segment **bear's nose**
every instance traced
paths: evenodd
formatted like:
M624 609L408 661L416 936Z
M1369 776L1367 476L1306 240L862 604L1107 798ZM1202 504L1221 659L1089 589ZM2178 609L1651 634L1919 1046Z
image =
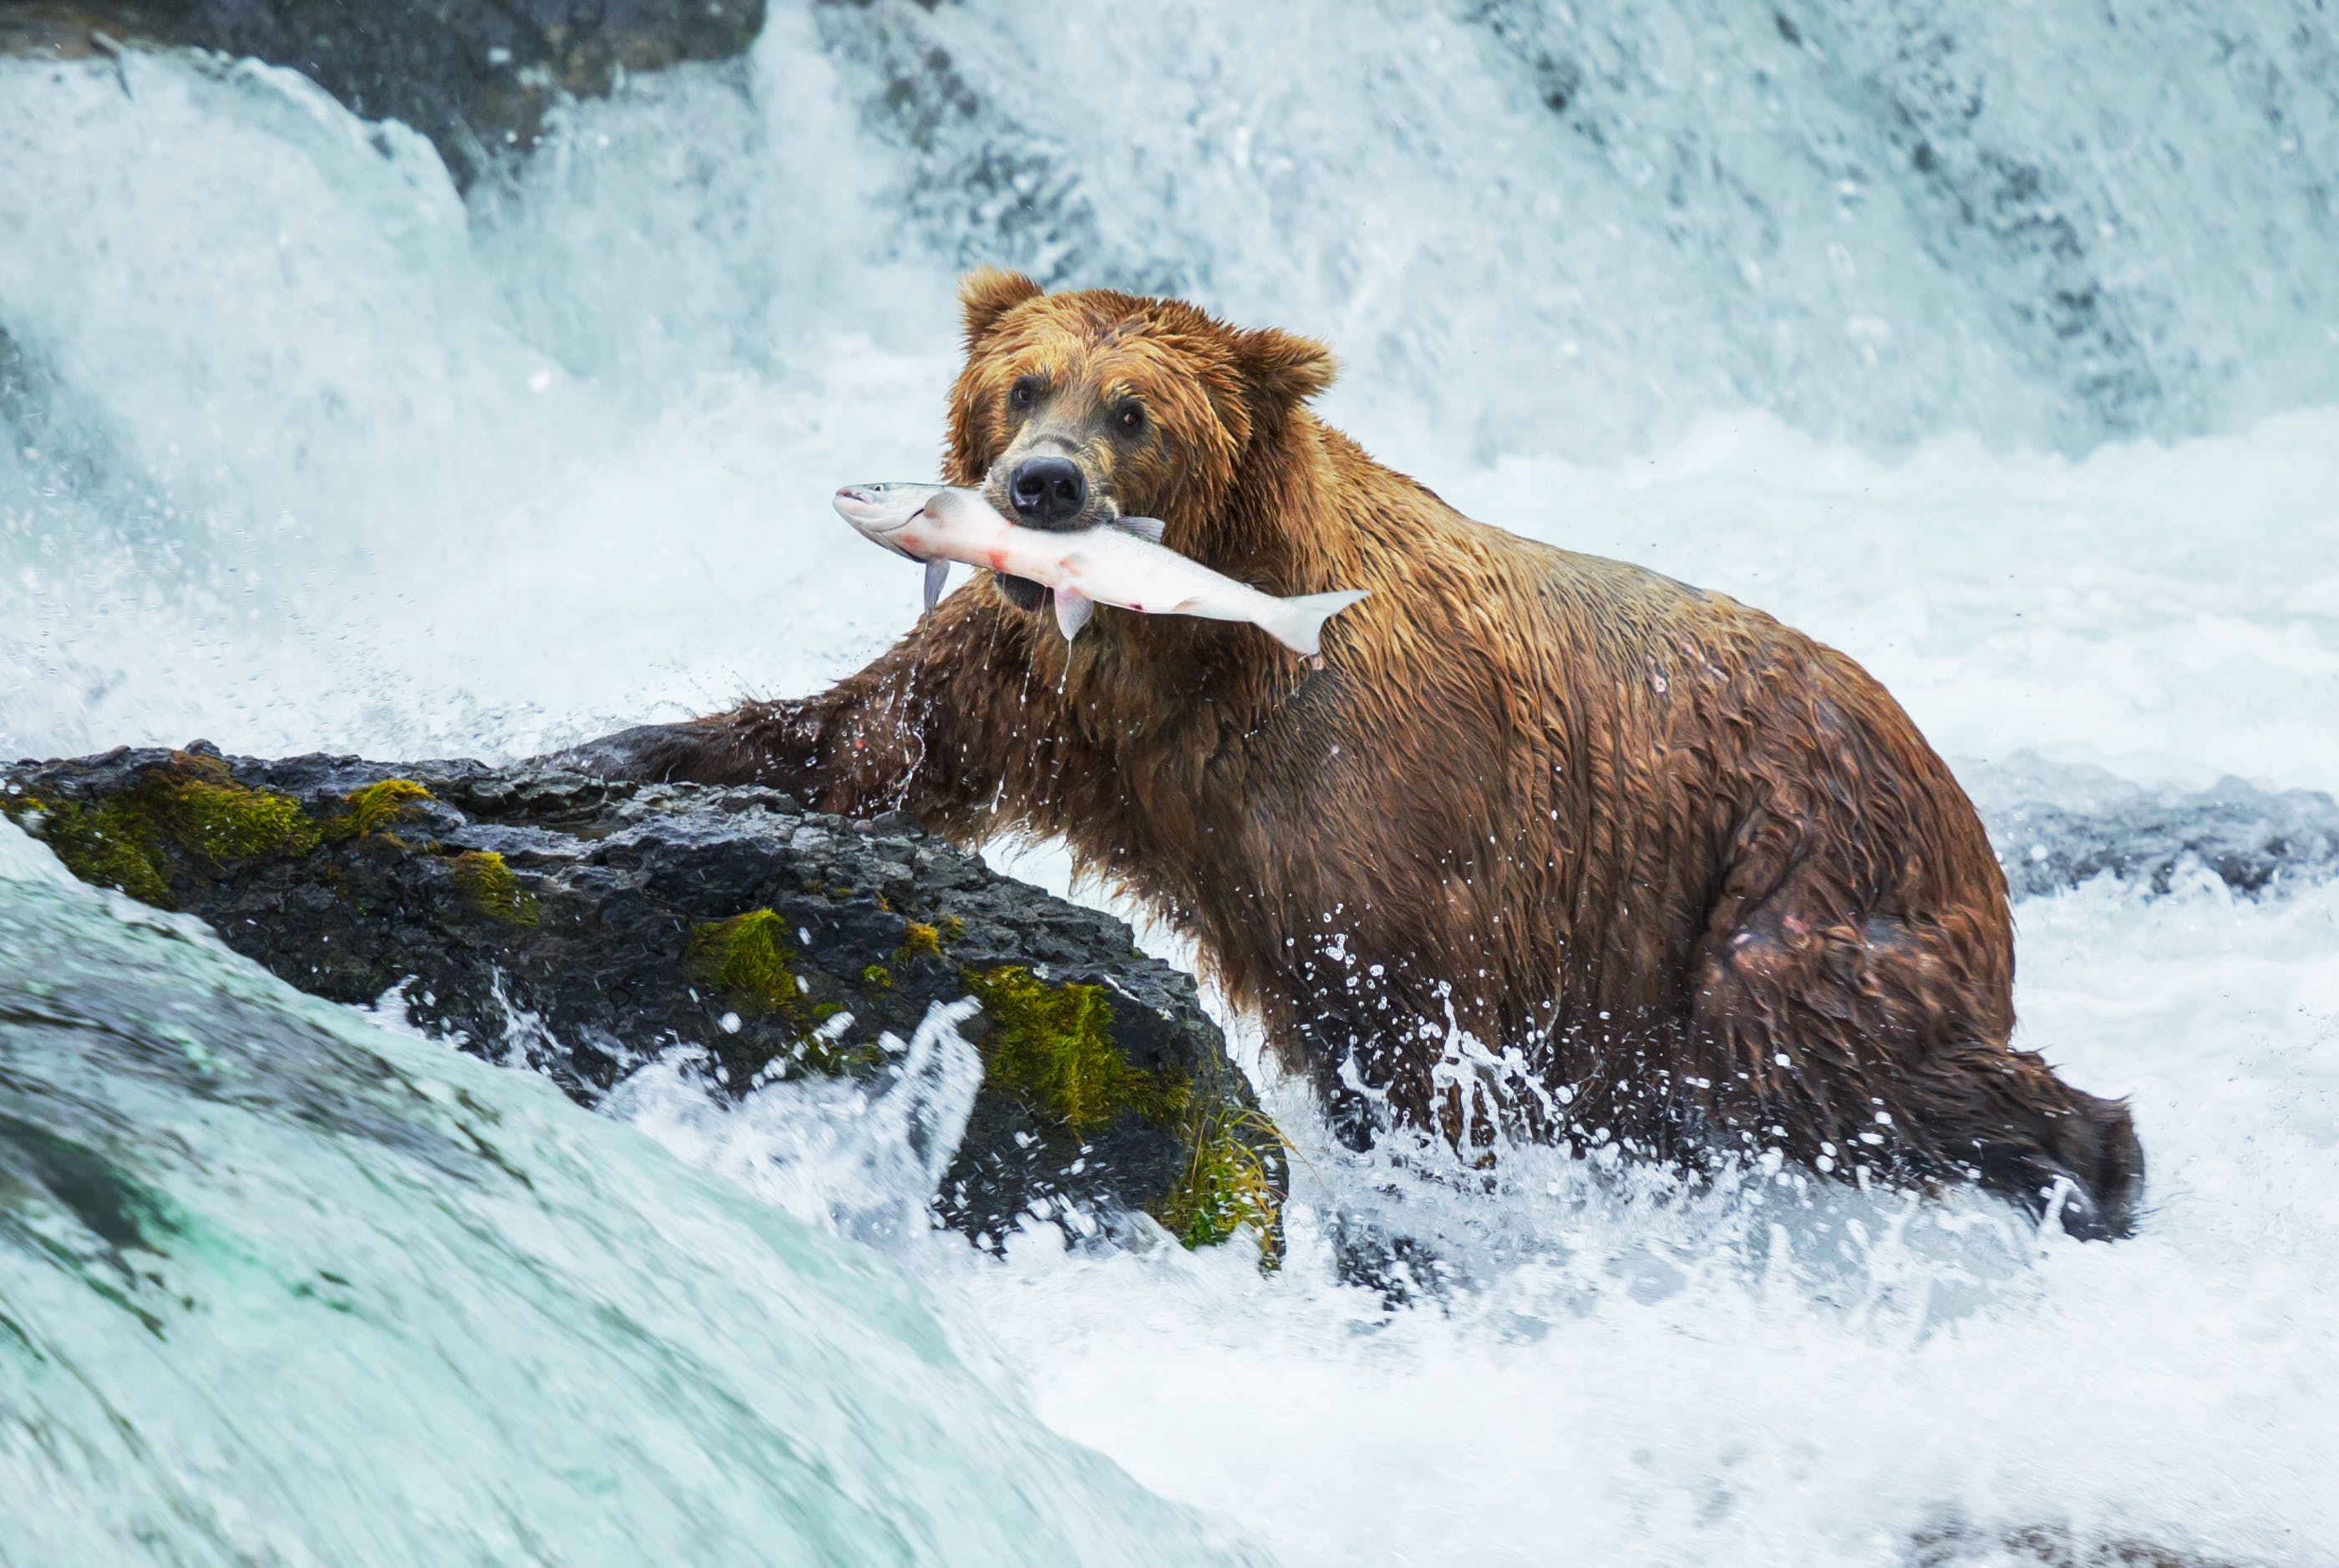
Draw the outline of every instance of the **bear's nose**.
M1009 488L1011 503L1022 518L1032 526L1047 528L1060 528L1080 514L1086 501L1085 479L1078 465L1065 458L1050 456L1033 458L1021 462L1013 472Z

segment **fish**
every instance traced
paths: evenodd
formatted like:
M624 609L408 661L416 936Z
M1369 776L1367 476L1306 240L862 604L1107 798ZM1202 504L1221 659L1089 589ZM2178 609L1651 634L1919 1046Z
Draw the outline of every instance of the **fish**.
M952 562L962 563L1027 579L1053 590L1055 622L1067 643L1076 638L1099 603L1148 614L1171 614L1258 626L1287 648L1312 659L1319 656L1321 627L1327 620L1367 597L1364 591L1339 591L1278 597L1212 570L1161 544L1165 524L1152 518L1121 517L1083 530L1066 532L1027 528L1003 517L976 490L937 485L880 483L844 486L835 493L834 508L863 537L925 567L924 606L931 612L945 587Z

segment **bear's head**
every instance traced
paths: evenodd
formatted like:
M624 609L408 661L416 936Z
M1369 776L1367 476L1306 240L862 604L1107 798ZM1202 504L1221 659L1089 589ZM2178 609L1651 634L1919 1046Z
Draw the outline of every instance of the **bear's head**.
M1282 437L1299 404L1330 384L1336 366L1321 343L1277 330L1235 329L1186 302L1096 290L1049 294L1024 276L982 268L962 281L967 356L952 397L946 468L950 482L981 488L1002 513L1031 528L1072 531L1123 516L1159 518L1169 547L1222 569L1240 567L1258 553L1239 488L1256 476L1258 444ZM1002 578L999 587L1021 608L1038 608L1041 591L1020 579Z

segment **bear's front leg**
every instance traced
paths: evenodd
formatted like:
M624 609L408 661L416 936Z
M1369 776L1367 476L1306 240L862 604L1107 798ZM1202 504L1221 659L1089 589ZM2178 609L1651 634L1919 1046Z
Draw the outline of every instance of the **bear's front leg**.
M803 703L748 704L733 712L676 724L637 725L534 760L543 765L644 783L763 784L799 792L815 760L811 747L797 737L807 723L800 712ZM798 753L804 765L789 766L785 758Z
M788 791L816 809L855 817L903 809L938 831L965 839L1027 814L1035 759L1051 754L1062 736L1054 689L1029 680L1028 632L991 596L972 588L948 598L913 632L860 671L813 697L745 704L734 710L677 724L635 726L541 759L548 764L643 782L761 784Z

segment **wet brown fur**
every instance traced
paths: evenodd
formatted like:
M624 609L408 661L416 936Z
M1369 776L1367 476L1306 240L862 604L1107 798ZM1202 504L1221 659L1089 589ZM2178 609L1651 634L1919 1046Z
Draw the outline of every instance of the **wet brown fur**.
M1507 1096L1502 1112L1542 1135L1681 1162L1776 1145L1806 1167L1910 1180L1975 1178L2036 1210L2059 1177L2077 1188L2065 1221L2085 1235L2123 1232L2141 1183L2141 1159L2125 1107L2068 1088L2033 1054L2011 1050L2013 952L2005 883L1975 813L1947 769L1887 693L1850 660L1747 606L1631 566L1548 547L1470 520L1319 421L1305 404L1334 373L1321 346L1285 333L1235 330L1187 304L1098 291L1046 296L1023 278L982 271L963 284L968 357L951 399L945 478L998 489L994 465L1031 417L1010 406L1017 379L1037 376L1105 505L1166 520L1168 546L1279 595L1363 587L1372 597L1327 624L1322 668L1311 671L1252 627L1101 609L1075 645L988 583L952 596L887 654L825 693L621 737L627 772L781 784L841 814L903 808L962 842L1012 830L1067 839L1079 859L1182 922L1232 998L1258 1011L1283 1060L1310 1073L1338 1121L1361 1127L1359 1083L1409 1121L1463 1143L1485 1135L1483 1084L1437 1067L1451 1030L1517 1051L1539 1093ZM1144 439L1120 439L1081 414L1136 399L1146 413Z

